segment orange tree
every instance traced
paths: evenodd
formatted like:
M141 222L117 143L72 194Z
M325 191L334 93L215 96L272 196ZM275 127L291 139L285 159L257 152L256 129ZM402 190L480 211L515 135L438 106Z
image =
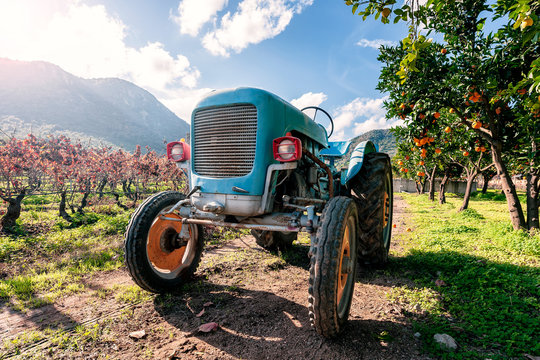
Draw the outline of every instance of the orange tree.
M514 228L538 228L537 221L527 223L507 166L516 144L536 160L531 167L530 186L527 197L533 214L538 212L538 196L534 189L538 190L538 155L537 146L539 139L537 131L538 95L540 80L538 73L539 56L540 52L538 18L535 13L539 6L537 1L499 1L491 6L485 1L466 0L461 2L432 0L421 6L417 1L413 7L407 2L400 6L395 6L396 1L358 1L352 0L345 3L353 6L353 11L365 17L372 15L383 15L383 22L411 21L410 32L399 48L383 48L380 59L385 65L381 74L380 89L391 94L387 103L390 116L400 115L395 109L400 105L399 93L406 92L409 102L425 101L430 108L449 109L455 114L455 126L459 124L468 128L484 141L491 152L493 162L501 179L509 210L511 221ZM486 14L492 14L490 19L507 16L510 20L504 23L495 31L487 32L483 30L486 20ZM442 35L444 46L432 43L419 33L419 28ZM412 126L419 128L422 124L413 121Z

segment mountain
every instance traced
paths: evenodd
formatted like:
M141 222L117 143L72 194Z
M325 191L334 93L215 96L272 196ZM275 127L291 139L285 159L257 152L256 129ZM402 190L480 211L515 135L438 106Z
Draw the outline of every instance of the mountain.
M348 166L349 160L352 153L357 144L363 141L370 140L377 146L379 151L382 152L388 153L391 158L397 153L397 148L395 136L390 132L390 129L378 129L376 130L372 130L365 133L352 139L351 144L347 153L341 159L336 162L336 167L340 168L344 166Z
M164 141L172 141L185 137L189 130L189 125L160 103L152 94L128 81L114 78L94 79L84 79L75 76L50 63L17 61L0 58L0 129L8 134L25 134L31 131L38 136L48 133L67 135L80 141L100 142L106 145L110 144L130 150L134 149L136 145L148 146L159 152L165 152Z

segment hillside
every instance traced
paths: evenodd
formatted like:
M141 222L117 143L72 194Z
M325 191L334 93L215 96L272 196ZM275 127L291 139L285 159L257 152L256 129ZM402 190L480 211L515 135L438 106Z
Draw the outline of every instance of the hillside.
M130 150L136 145L149 146L159 152L164 151L164 141L171 141L184 137L189 130L189 125L160 103L152 94L130 82L114 78L98 79L83 79L75 76L50 63L42 62L28 62L0 59L0 130L10 134L25 134L31 131L36 134L61 133L82 141L97 142L112 144Z
M387 153L392 157L396 154L397 151L396 140L394 136L390 131L390 129L378 129L376 130L372 130L352 139L352 143L347 153L341 160L336 163L338 168L348 165L349 160L352 152L356 146L358 144L363 141L370 140L378 147L379 151Z

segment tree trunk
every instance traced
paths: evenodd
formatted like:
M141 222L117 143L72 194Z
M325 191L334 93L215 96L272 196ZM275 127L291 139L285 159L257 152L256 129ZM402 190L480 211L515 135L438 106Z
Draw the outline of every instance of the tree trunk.
M125 210L128 210L128 207L124 205L120 202L119 197L120 197L118 193L113 192L112 194L115 198L116 200L116 204L121 208Z
M537 173L528 173L527 176L527 225L529 230L537 230L540 228L539 219L539 205L540 205L538 201L539 197L539 183L540 175Z
M99 184L97 188L97 191L99 195L99 199L102 199L103 195L103 190L107 183L107 179L103 179Z
M87 205L87 200L89 195L89 191L86 191L83 195L83 197L81 201L81 205L78 207L77 212L81 214L83 214L83 210Z
M25 189L21 193L14 198L3 198L9 204L5 214L0 221L0 226L4 232L11 232L12 228L16 226L16 220L20 217L21 211L21 204L26 194Z
M72 220L68 213L66 211L66 190L63 190L61 193L61 200L59 206L59 216L69 222L72 222Z
M460 212L468 208L468 206L472 190L472 185L476 177L477 173L478 172L474 171L467 178L467 183L463 201L462 205L459 210L459 212Z
M444 176L442 179L440 184L439 199L439 204L441 204L441 205L446 203L445 188L448 181L450 177L449 176L446 172Z
M435 180L436 166L434 166L430 176L429 183L430 187L429 194L429 200L434 201L435 184Z
M515 231L521 228L525 229L526 225L523 210L514 185L502 158L501 150L502 146L499 142L491 145L493 161L497 170L498 174L501 178L501 183L503 192L505 195L510 215L511 222Z
M483 174L482 172L483 182L483 186L481 192L482 194L486 194L488 188L488 184L490 180L494 177L495 174L488 173L484 172Z

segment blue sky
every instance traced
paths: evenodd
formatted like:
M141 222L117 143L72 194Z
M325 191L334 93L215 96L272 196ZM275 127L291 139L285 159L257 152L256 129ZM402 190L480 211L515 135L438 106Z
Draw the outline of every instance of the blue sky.
M405 25L384 25L373 20L364 22L339 0L157 0L0 0L0 57L23 60L42 60L49 61L78 76L86 78L105 77L119 77L133 82L149 91L178 115L188 122L190 113L198 99L211 89L251 86L269 90L298 106L319 105L329 111L336 119L336 135L332 140L346 139L376 128L385 128L398 124L397 120L385 121L382 106L384 95L375 90L380 66L376 59L378 53L377 46L380 42L397 43L406 33Z

